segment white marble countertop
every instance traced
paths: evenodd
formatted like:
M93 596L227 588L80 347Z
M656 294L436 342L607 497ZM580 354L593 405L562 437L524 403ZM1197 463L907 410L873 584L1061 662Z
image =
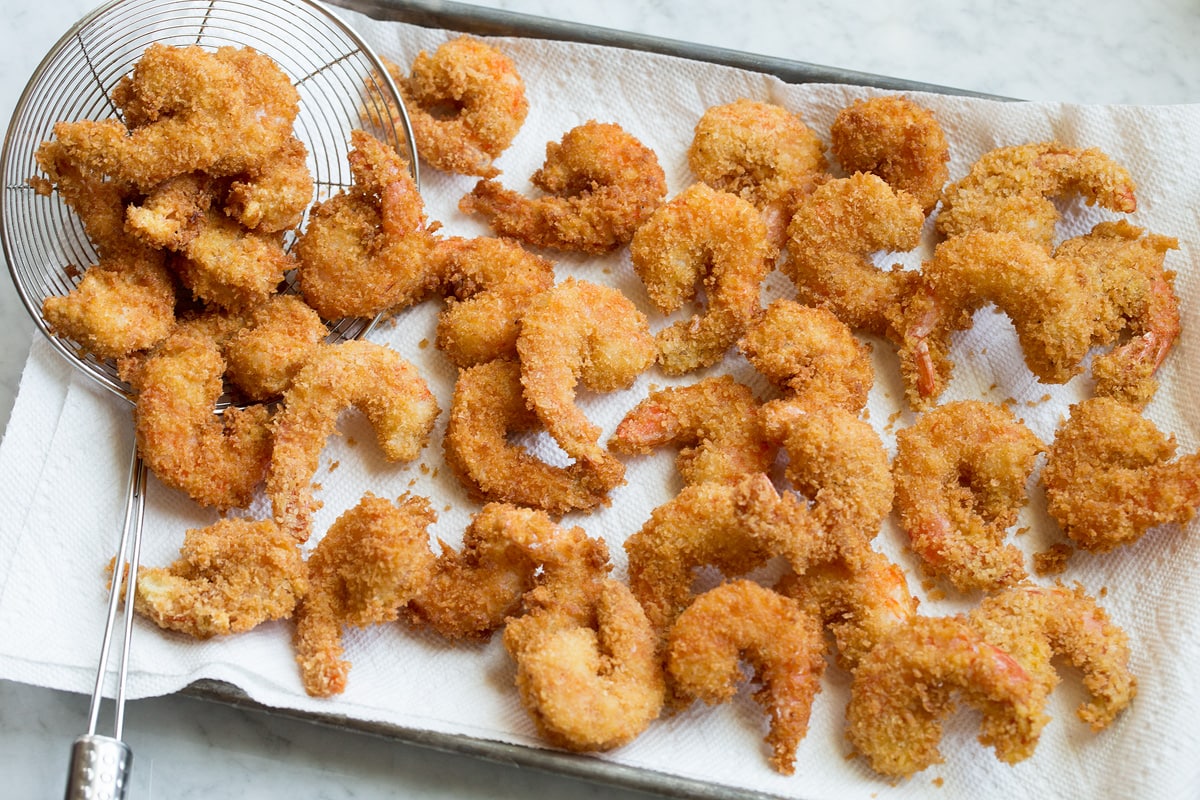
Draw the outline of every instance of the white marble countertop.
M1200 6L1191 0L1148 0L1137 5L1115 0L1017 0L972 4L942 0L917 3L867 0L851 4L827 0L695 0L686 4L643 0L564 3L553 0L478 0L477 4L769 55L1028 99L1105 103L1187 103L1200 101ZM419 748L184 698L170 697L133 702L127 710L126 737L136 755L131 797L278 796L333 798L522 798L544 796L623 798L643 795ZM70 742L86 725L86 697L0 682L0 770L4 797L61 797ZM0 119L7 123L25 81L45 52L75 19L93 7L93 0L0 0L6 24L0 29ZM7 422L34 329L9 282L0 279L0 430Z

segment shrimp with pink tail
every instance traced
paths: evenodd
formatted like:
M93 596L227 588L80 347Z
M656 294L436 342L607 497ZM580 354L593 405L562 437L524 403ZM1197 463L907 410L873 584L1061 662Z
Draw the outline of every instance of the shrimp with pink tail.
M402 75L399 66L389 62L385 63L403 98L412 127L417 153L434 168L454 173L492 178L500 173L492 162L510 146L529 112L524 83L512 59L493 46L469 36L459 36L440 45L432 54L422 50L414 60L408 77Z
M308 560L311 589L296 610L293 644L304 687L310 696L325 697L345 691L351 663L343 659L342 631L344 626L364 627L396 620L400 609L421 591L429 580L435 558L429 549L427 528L437 517L426 498L407 495L396 504L368 493L357 505L340 516L322 538Z
M624 465L599 444L601 429L589 421L574 401L577 383L600 393L626 388L654 361L655 345L646 317L617 289L570 278L533 298L522 317L517 344L526 401L567 456L595 471L606 486L617 486L624 480Z
M956 696L982 713L980 742L993 747L999 760L1012 764L1030 757L1049 718L1041 711L1045 689L1012 655L992 644L963 616L934 618L917 616L866 654L853 675L850 700L846 710L848 739L876 771L890 777L907 777L941 761L942 720L954 710Z
M828 310L802 305L790 300L777 300L769 305L749 327L739 345L740 351L760 373L791 398L802 399L807 406L818 408L833 405L858 414L865 406L875 377L870 358L871 347L857 339L849 328Z
M549 464L510 439L510 434L543 429L540 420L526 404L520 380L520 366L514 361L497 360L461 370L455 385L449 420L444 438L445 460L474 498L509 503L541 509L556 517L573 510L590 510L607 503L610 491L615 487L585 461L562 466Z
M618 125L589 121L568 131L559 142L547 143L545 164L531 177L532 184L547 195L530 199L491 180L482 180L458 203L462 213L483 215L497 233L537 247L602 254L629 243L635 232L661 202L667 191L665 175L655 153Z
M728 577L743 575L767 563L774 556L783 556L798 573L806 569L811 554L819 550L822 534L803 504L790 495L779 495L765 474L748 476L737 484L702 483L685 487L674 499L655 509L643 527L627 539L624 546L628 556L629 585L656 630L664 638L677 617L692 601L693 570L707 566L715 567Z
M735 195L716 191L699 182L658 208L634 235L630 248L634 270L644 283L652 303L663 314L673 313L696 294L701 285L707 302L705 312L671 324L656 334L659 366L668 374L682 374L715 364L739 338L759 308L759 287L773 264L766 238L766 226L753 206Z
M815 608L836 642L838 664L852 673L866 654L878 644L912 621L917 612L919 600L911 594L904 571L884 555L866 547L850 558L839 558L811 565L803 575L789 573L776 585L776 590L799 601L802 606Z
M795 283L801 303L827 308L853 329L884 335L889 329L891 319L916 280L916 273L895 265L889 270L880 270L871 258L879 251L909 251L919 244L924 218L920 203L906 192L893 190L881 177L868 173L857 173L848 178L829 180L798 203L787 230L787 257L780 268Z
M1083 684L1092 698L1077 708L1077 716L1097 732L1107 727L1132 701L1136 693L1137 683L1129 668L1130 648L1127 634L1110 620L1105 611L1078 584L1073 590L1058 584L1050 588L1024 584L986 598L970 614L971 623L981 631L987 641L1007 651L1041 682L1047 696L1060 681L1051 659L1060 656L1082 672Z
M352 406L364 412L374 429L382 452L389 461L401 462L414 460L426 443L439 413L437 402L415 367L386 346L365 341L348 341L341 344L320 346L295 376L283 398L283 407L274 420L274 446L266 481L266 493L271 502L276 522L304 542L311 530L313 512L322 504L313 497L312 479L318 469L319 456L342 411Z
M1177 447L1173 436L1165 435L1135 408L1110 398L1093 398L1072 406L1068 420L1058 429L1041 476L1046 492L1048 510L1074 544L1093 552L1105 552L1137 540L1150 530L1169 523L1183 524L1191 520L1200 506L1200 453L1190 453L1173 460Z
M898 94L857 100L839 112L830 129L831 152L847 173L864 172L878 175L894 188L908 193L918 201L927 216L936 205L948 176L949 149L943 130L931 111Z
M781 247L793 204L823 178L827 165L821 140L796 114L778 105L742 98L731 103L709 107L696 124L692 143L687 152L689 167L699 180L717 190L737 194L760 210L767 226L769 240L776 251Z
M987 152L973 165L966 176L945 189L936 223L937 231L947 239L979 230L1012 234L1047 250L1051 248L1060 214L1050 198L1081 195L1089 205L1096 204L1114 212L1133 213L1137 208L1134 183L1126 169L1100 150L1071 148L1056 142L1043 142L1004 147Z
M740 580L718 586L697 597L672 625L667 645L667 670L674 693L686 699L698 698L711 705L726 702L734 696L743 677L738 661L743 658L753 667L759 688L753 695L770 719L766 741L773 751L769 762L778 772L789 775L794 772L797 747L807 733L811 709L825 666L825 645L819 620L791 599L752 582Z
M1006 529L1015 523L1019 509L1027 500L1026 484L1039 454L1045 449L1041 441L1004 407L980 401L958 401L937 407L897 434L897 451L893 466L896 485L896 508L912 549L922 560L923 569L932 576L945 577L960 591L993 590L1014 584L1026 576L1021 549L1004 542Z
M437 243L433 235L436 225L427 223L422 199L403 159L390 147L363 131L352 131L349 159L354 185L314 207L304 234L297 240L296 251L299 259L298 284L304 299L328 321L348 317L373 317L384 311L402 309L428 296L441 281L432 255Z
M625 415L609 442L609 448L618 452L644 455L659 447L675 444L681 447L675 466L688 485L706 482L735 483L747 475L767 472L775 458L775 447L766 441L759 418L759 402L751 390L728 375L704 378L693 385L663 389L653 392Z

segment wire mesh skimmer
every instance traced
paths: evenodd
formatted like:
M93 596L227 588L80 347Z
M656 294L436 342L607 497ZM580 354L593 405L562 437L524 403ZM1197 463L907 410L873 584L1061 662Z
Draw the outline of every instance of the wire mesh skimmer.
M347 160L349 131L366 127L405 156L417 178L411 129L391 77L367 44L331 11L313 0L117 0L103 5L70 28L41 62L17 104L0 156L4 183L0 240L16 289L37 326L61 355L107 390L132 403L131 388L118 377L115 364L87 354L73 341L55 335L41 316L42 303L49 296L66 294L79 282L83 267L95 263L98 257L79 221L57 195L34 192L29 180L37 171L34 153L41 142L50 139L55 121L118 117L110 93L152 43L180 46L197 45L212 51L222 46L249 46L273 59L296 85L302 99L293 132L307 145L317 200L352 183ZM134 580L129 580L123 618L123 637L116 679L113 736L96 735L116 623L121 581L114 580L89 714L88 733L75 740L66 797L124 797L132 752L121 739L132 621ZM137 573L147 474L135 447L130 467L129 490L116 564L128 563L131 577ZM348 319L329 322L329 341L357 338L369 332L374 320Z

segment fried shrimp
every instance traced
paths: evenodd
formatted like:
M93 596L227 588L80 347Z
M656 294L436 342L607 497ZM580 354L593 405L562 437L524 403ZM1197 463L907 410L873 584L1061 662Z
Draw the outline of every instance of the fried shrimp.
M521 446L508 440L510 434L543 428L537 417L526 405L520 380L520 367L516 362L498 360L463 369L457 378L444 442L445 460L473 497L483 500L505 502L541 509L556 516L575 510L589 510L607 502L612 485L582 461L564 467L548 464Z
M805 306L790 300L777 300L769 305L748 328L739 345L740 351L760 373L789 396L803 400L810 408L837 406L858 414L865 406L875 377L870 358L871 347L857 339L846 325L827 309Z
M666 178L654 152L616 124L589 121L565 133L561 141L547 143L545 164L531 177L532 184L548 194L532 200L491 180L480 181L458 204L465 214L483 214L496 232L534 246L602 254L626 244L666 195Z
M1134 408L1110 398L1093 398L1072 406L1068 420L1058 429L1040 478L1046 487L1047 509L1073 543L1087 550L1101 553L1136 540L1154 527L1170 523L1182 524L1191 520L1200 504L1200 454L1186 454L1172 461L1177 444Z
M852 328L882 335L888 331L889 319L915 279L915 272L902 270L898 265L887 271L876 268L871 255L880 251L908 251L918 246L924 219L920 203L906 192L893 190L881 177L868 173L857 173L847 178L829 180L801 200L796 206L787 230L787 257L780 268L795 283L801 303L825 307Z
M686 698L696 698L713 705L731 700L743 676L737 663L743 657L753 668L760 687L753 696L771 719L766 741L773 751L769 762L779 772L790 775L794 773L796 749L806 735L812 702L819 689L825 663L823 656L825 646L819 621L789 598L749 581L740 580L718 586L697 597L679 616L671 628L667 650L667 670L674 691Z
M736 483L747 475L767 472L775 458L775 449L766 441L759 418L759 402L751 390L727 374L703 379L693 385L663 389L653 392L625 415L609 442L609 448L621 453L646 455L656 448L674 444L681 448L675 464L685 483L691 485L705 482Z
M409 75L405 78L396 64L386 64L401 93L412 127L417 153L434 168L454 173L492 178L500 173L492 163L513 141L528 113L524 83L511 59L494 47L470 36L461 36L441 44L432 54L422 50L414 60Z
M1097 732L1108 726L1122 710L1128 706L1136 693L1137 683L1129 669L1130 651L1128 637L1080 586L1070 589L1061 585L1048 588L1030 585L1021 585L985 599L970 613L970 619L989 642L1007 651L1043 685L1043 694L1048 695L1060 681L1050 658L1059 655L1082 672L1083 683L1092 698L1078 707L1077 716Z
M495 359L515 357L519 319L533 297L554 286L554 267L552 262L528 251L513 240L485 237L470 239L450 239L439 243L435 255L440 262L438 271L442 289L450 294L446 308L438 318L436 345L457 367L464 368Z
M949 148L943 131L932 112L903 96L893 95L858 100L838 113L830 129L830 149L835 158L847 173L865 172L877 175L895 189L906 192L917 200L927 216L940 199L942 189L948 178Z
M295 295L275 295L249 313L244 325L231 335L221 348L227 361L226 378L252 400L262 401L279 396L287 389L295 375L329 333L318 314Z
M343 659L342 632L344 626L362 627L397 620L399 609L422 590L430 577L434 559L428 544L427 528L437 518L426 498L408 495L400 498L397 504L367 493L356 506L338 517L307 560L311 587L296 610L293 643L304 689L310 696L325 697L344 692L352 663Z
M948 238L979 230L1009 233L1048 249L1052 246L1059 213L1050 198L1073 194L1082 196L1087 202L1116 212L1129 213L1136 211L1135 186L1128 172L1100 150L1068 148L1054 141L998 148L984 154L962 179L946 187L936 222L938 233Z
M827 166L822 141L796 114L780 106L743 98L736 101L707 109L695 126L693 141L688 150L688 163L693 173L699 180L715 189L739 195L761 211L767 224L769 240L777 246L782 241L792 205L820 179Z
M286 274L297 267L296 259L284 251L279 234L258 234L248 230L216 209L208 209L194 235L178 252L183 257L172 261L183 283L196 298L230 309L247 309L263 302L278 289Z
M707 566L716 567L727 577L741 576L767 563L774 556L783 556L797 572L804 572L811 554L820 546L820 531L801 505L790 495L779 495L765 474L748 476L737 484L702 483L685 487L674 499L655 509L643 527L627 539L624 546L628 556L629 585L656 630L664 638L677 617L692 601L693 570Z
M311 480L318 467L319 456L342 411L352 405L364 412L374 429L382 452L389 461L409 461L416 458L426 443L439 412L436 400L415 367L385 346L365 341L348 341L341 344L320 346L295 376L283 398L283 407L274 420L274 445L265 486L277 523L301 540L306 540L311 530L311 515L321 504L313 498Z
M1098 312L1098 296L1075 261L1053 259L1044 249L1011 233L973 231L940 243L922 269L922 288L915 292L906 308L898 337L901 366L909 402L916 409L927 409L944 390L953 366L949 353L952 332L971 328L974 312L991 302L1010 317L1029 369L1043 382L1063 383L1082 370L1081 363L1090 346Z
M897 451L893 467L896 484L896 509L913 551L921 558L924 570L931 575L945 577L961 591L977 589L992 590L1014 584L1026 576L1021 549L1004 542L1006 529L1015 523L1018 510L1027 500L1026 483L1044 446L1034 434L1005 407L979 401L960 401L942 405L922 415L915 424L897 433Z
M1041 710L1041 685L1012 656L989 642L963 616L935 618L917 616L866 654L853 675L850 700L846 710L848 739L878 773L903 778L940 761L939 743L942 735L942 719L954 709L954 694L982 713L980 742L993 747L999 760L1013 764L1031 755L1047 718Z
M633 268L644 283L652 303L662 314L671 314L696 295L699 286L703 287L707 306L704 312L668 326L656 335L659 365L667 374L682 374L715 364L740 337L759 307L759 287L772 265L765 223L752 205L733 194L716 191L699 182L658 208L636 232L630 245Z
M625 585L615 580L604 580L590 606L571 614L553 604L540 607L506 625L503 643L517 665L516 684L523 703L543 736L553 745L576 751L610 750L631 741L659 715L666 693L661 663L656 654L655 634L640 605Z
M138 451L151 471L166 485L185 492L199 504L222 509L246 507L263 478L273 450L266 407L228 408L220 418L213 412L221 393L225 362L213 340L187 332L186 328L165 339L132 371L122 372L136 394L134 417Z
M646 317L616 289L570 278L533 298L521 320L517 346L521 367L521 379L527 402L560 447L570 457L598 475L604 485L617 486L623 479L623 464L599 445L600 429L587 419L575 402L576 384L604 393L628 387L654 360L654 343Z
M435 288L439 279L432 254L437 242L432 235L435 226L427 224L423 202L402 158L392 149L364 131L352 131L349 159L354 184L347 190L313 207L307 228L295 245L299 260L298 285L305 300L327 320L349 317L372 317L387 309L398 310L421 300Z
M308 206L313 199L314 187L312 175L307 165L308 150L302 141L293 136L287 140L279 150L258 166L236 177L231 183L225 198L224 212L249 229L262 233L277 232L295 228L299 225Z
M462 547L457 551L443 541L427 586L408 606L409 617L414 623L428 626L449 639L487 638L510 617L518 615L526 602L536 607L547 607L577 620L587 620L611 569L607 547L602 540L590 538L579 526L563 529L544 512L500 503L489 503L474 517L462 536Z
M246 631L265 621L290 617L296 604L308 591L307 568L295 541L272 522L227 518L207 527L187 530L178 560L164 568L139 568L136 581L135 610L163 628L178 631L201 639Z

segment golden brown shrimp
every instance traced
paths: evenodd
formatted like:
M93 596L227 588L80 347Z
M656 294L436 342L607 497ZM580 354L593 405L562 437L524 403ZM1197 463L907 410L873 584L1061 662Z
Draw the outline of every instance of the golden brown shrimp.
M1183 524L1191 520L1200 504L1200 454L1186 454L1172 461L1177 443L1132 407L1109 398L1092 398L1071 407L1069 419L1058 429L1040 478L1046 487L1047 509L1073 542L1088 551L1103 552L1134 541L1156 526L1171 523Z
M588 420L575 403L575 388L578 383L596 391L605 392L628 387L654 360L654 343L646 317L616 289L570 278L532 299L521 321L517 347L521 365L521 378L526 400L553 438L568 456L598 474L605 485L617 486L624 478L623 464L599 445L600 429Z
M231 183L225 198L224 212L249 229L262 233L279 232L297 227L313 198L314 190L313 178L307 164L307 147L294 136L287 140L279 150L255 168L236 177Z
M426 443L439 412L436 400L414 366L385 346L365 341L348 341L341 344L320 346L295 376L283 398L284 407L274 419L274 445L265 487L277 522L302 541L307 539L311 528L311 514L322 504L313 498L312 477L317 472L319 456L342 411L352 405L364 412L374 429L382 452L389 461L409 461L416 458Z
M919 244L924 218L919 201L905 192L893 190L881 177L868 173L857 173L847 178L830 180L799 201L787 229L787 257L781 269L795 283L801 303L826 307L851 328L882 334L888 331L890 317L915 279L916 273L896 266L886 271L876 268L871 255L879 251L909 251Z
M830 129L830 149L835 158L847 173L865 172L877 175L895 189L906 192L916 199L927 216L940 199L942 189L948 178L949 149L943 130L931 111L899 94L858 100L839 112Z
M523 604L548 608L582 622L589 618L611 568L607 547L602 540L590 538L580 527L563 529L544 512L500 503L488 503L472 520L463 535L461 549L455 550L444 542L426 589L409 604L408 613L414 623L429 626L448 639L487 638L510 617L521 613Z
M682 374L715 364L739 338L759 307L759 288L772 263L764 222L752 205L736 196L696 183L659 208L636 232L630 245L633 268L644 283L652 303L663 315L676 311L703 286L706 303L706 311L668 326L656 334L659 366L668 374Z
M1098 310L1099 297L1076 261L1054 259L1042 248L1011 233L973 231L938 244L931 259L922 266L921 287L910 296L898 334L901 365L909 404L918 409L928 408L944 390L953 366L948 354L952 332L971 328L973 312L992 302L1011 318L1029 369L1043 382L1063 383L1082 370L1081 363L1090 346Z
M436 344L457 367L464 368L495 359L515 357L519 319L533 297L554 286L554 267L552 262L528 251L512 240L487 237L470 239L449 239L439 243L435 257L440 260L438 271L443 289L452 295L438 320Z
M760 373L789 396L802 399L809 407L818 408L833 405L858 414L865 406L875 377L870 358L871 347L858 340L846 325L827 309L805 306L790 300L777 300L769 305L749 327L739 345L740 351Z
M147 466L165 485L184 491L199 504L223 509L247 506L264 475L273 450L266 407L228 408L220 418L213 412L221 393L225 363L214 341L184 329L163 340L133 372L122 373L136 392L134 419L138 449Z
M992 590L1014 584L1026 576L1023 551L1003 541L1008 527L1015 523L1019 507L1027 501L1026 482L1044 446L1036 436L1005 407L981 401L958 401L937 407L897 434L897 452L893 467L896 484L896 507L902 525L927 574L948 578L959 590Z
M459 36L440 45L432 55L423 50L418 54L407 77L403 76L399 67L391 63L386 64L402 95L412 127L417 153L434 168L454 173L492 178L500 173L492 163L513 141L528 113L524 83L511 59L494 47L470 36Z
M612 580L604 580L586 614L565 611L553 604L538 608L506 625L503 642L517 665L516 682L522 701L543 736L552 744L575 751L608 750L630 742L659 715L666 694L661 662L656 653L655 634L640 606L625 584Z
M942 735L942 719L954 709L954 692L982 713L980 742L993 747L999 760L1013 764L1030 756L1048 719L1040 709L1044 699L1039 682L1005 651L986 641L964 616L934 618L917 616L866 654L854 674L849 703L846 710L848 739L878 773L899 778L916 773L941 760L938 746Z
M613 487L583 461L562 467L549 464L508 439L510 433L535 430L542 428L536 416L526 405L520 380L520 367L516 362L499 360L463 369L456 382L444 443L446 462L476 499L513 503L541 509L556 516L575 510L589 510L608 502L608 494Z
M391 148L363 131L352 131L349 159L354 185L313 208L307 228L295 245L299 261L298 284L304 299L328 321L350 316L372 317L385 310L404 308L426 297L441 280L432 256L436 243L432 233L436 226L427 224L423 202L402 158Z
M625 415L609 442L610 449L623 453L644 455L659 447L675 444L681 447L675 466L688 485L706 482L735 483L747 475L767 472L775 458L775 448L766 441L759 418L759 402L751 390L728 375L704 378L693 385L656 390Z
M741 580L727 583L701 594L680 614L671 629L667 651L667 669L674 692L686 698L697 698L714 705L732 699L743 676L737 664L742 657L752 666L760 687L753 696L771 719L766 741L772 750L771 765L782 774L794 774L796 749L807 733L810 712L825 666L825 646L819 621L791 599L750 581Z
M1061 585L1047 588L1025 584L986 598L970 614L971 623L980 629L987 641L1007 651L1031 674L1044 685L1043 693L1048 695L1060 680L1051 661L1052 656L1062 656L1082 672L1083 683L1092 698L1077 708L1077 716L1097 732L1107 727L1136 695L1137 681L1129 670L1130 652L1128 637L1080 586L1070 589Z
M278 289L286 274L297 267L296 259L284 251L280 234L260 234L244 229L240 224L214 209L209 209L198 224L194 237L179 249L180 257L172 262L184 285L197 298L230 309L247 309L262 303Z
M364 627L396 620L400 609L423 590L432 573L434 558L429 548L427 528L437 517L425 497L406 495L396 503L367 493L356 506L343 513L325 534L308 559L311 588L296 610L293 644L304 688L311 696L324 697L344 692L351 664L343 659L342 630L344 626Z
M794 201L821 179L827 165L821 140L797 115L780 106L744 98L707 109L695 126L694 137L688 151L688 163L693 173L699 180L715 189L739 195L761 211L767 224L769 240L776 246L782 242Z
M568 131L559 143L547 143L545 164L530 178L533 185L548 194L532 200L491 180L480 181L458 204L465 214L483 214L496 232L534 246L601 254L626 244L666 195L666 177L653 151L615 124L590 121Z
M308 591L307 567L293 538L270 521L227 518L207 527L187 530L178 560L163 568L139 568L136 581L135 610L163 628L178 631L201 639L246 631L265 621L290 617L296 604Z
M222 351L227 361L226 378L251 400L262 401L281 395L290 384L292 379L329 333L318 314L296 295L274 295L247 315L246 322L223 343Z
M883 554L864 547L850 558L839 558L811 565L803 575L788 572L775 589L800 601L803 606L815 608L832 634L838 650L838 664L852 673L871 649L909 623L916 615L919 602L911 593L903 570Z
M779 495L765 474L748 476L737 484L703 483L685 487L674 499L655 509L643 527L627 539L624 545L628 556L629 585L657 632L664 637L677 617L692 601L693 570L705 566L717 567L727 578L743 575L765 564L774 556L784 556L796 571L803 573L811 556L821 545L821 532L803 506L790 495Z
M1128 172L1100 150L1069 148L1054 141L998 148L982 155L964 178L946 187L936 222L938 233L948 238L979 230L1009 233L1048 249L1052 246L1059 213L1049 198L1072 194L1082 195L1089 205L1096 204L1113 211L1128 213L1136 211L1135 186Z

